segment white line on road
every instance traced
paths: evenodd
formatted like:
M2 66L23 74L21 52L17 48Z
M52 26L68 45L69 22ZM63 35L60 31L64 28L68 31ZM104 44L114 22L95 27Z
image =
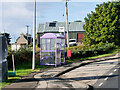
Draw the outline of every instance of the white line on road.
M110 75L114 74L112 73L108 74Z
M116 69L115 69L114 72L118 70Z
M119 69L120 67L116 67Z
M103 80L107 80L109 78L107 77Z
M102 86L103 84L104 83L100 83L99 86Z

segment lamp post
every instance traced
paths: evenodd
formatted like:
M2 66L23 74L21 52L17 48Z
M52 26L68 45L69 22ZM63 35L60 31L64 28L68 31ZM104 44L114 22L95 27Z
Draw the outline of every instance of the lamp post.
M34 0L34 25L33 38L33 54L32 67L33 71L35 68L35 42L36 30L36 0Z

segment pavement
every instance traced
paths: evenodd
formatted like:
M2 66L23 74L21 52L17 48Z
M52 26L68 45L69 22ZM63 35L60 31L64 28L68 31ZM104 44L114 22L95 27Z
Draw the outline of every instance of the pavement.
M53 88L67 88L71 89L76 88L81 88L88 89L96 83L98 79L103 78L103 74L104 76L107 72L118 64L118 54L114 54L116 55L111 55L113 56L99 58L86 60L80 61L75 62L53 68L42 70L44 71L36 72L32 73L23 77L22 78L22 79L11 84L3 88L3 90L9 89L12 88L20 88L29 89L34 90L32 89Z

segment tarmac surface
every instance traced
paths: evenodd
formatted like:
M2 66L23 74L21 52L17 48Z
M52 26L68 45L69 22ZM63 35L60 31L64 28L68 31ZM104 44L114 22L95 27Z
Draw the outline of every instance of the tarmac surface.
M105 78L105 76L104 75L117 65L120 57L118 56L120 55L116 54L115 55L107 57L86 60L74 62L75 63L70 63L66 65L59 66L54 68L46 69L42 71L38 72L36 72L29 74L25 77L24 77L20 80L13 83L3 88L3 90L9 89L12 88L16 89L20 88L25 89L30 89L32 90L37 89L39 90L40 88L43 89L43 88L45 89L52 88L50 89L59 88L64 88L68 89L81 88L86 89L84 90L91 88L98 80Z

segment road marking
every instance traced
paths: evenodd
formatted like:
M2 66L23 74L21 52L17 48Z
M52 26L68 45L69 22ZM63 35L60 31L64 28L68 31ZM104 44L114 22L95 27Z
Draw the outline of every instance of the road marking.
M120 67L116 67L119 69Z
M107 80L109 78L107 77L103 80Z
M116 56L120 55L118 54L117 52Z
M100 83L99 86L102 86L103 84L104 83Z
M115 69L114 72L118 70L116 69Z
M108 74L110 75L114 74L112 73Z

